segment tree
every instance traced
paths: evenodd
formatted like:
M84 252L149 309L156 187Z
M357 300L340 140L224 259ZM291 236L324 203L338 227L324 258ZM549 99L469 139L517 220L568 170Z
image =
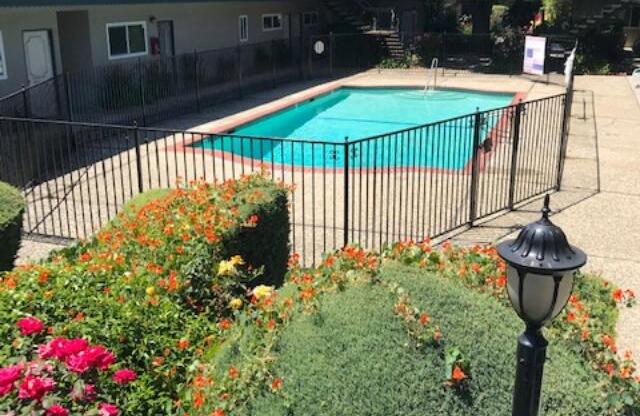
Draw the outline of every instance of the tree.
M490 29L490 22L493 4L497 1L493 0L464 0L463 4L467 12L472 15L473 31L474 34L489 33Z

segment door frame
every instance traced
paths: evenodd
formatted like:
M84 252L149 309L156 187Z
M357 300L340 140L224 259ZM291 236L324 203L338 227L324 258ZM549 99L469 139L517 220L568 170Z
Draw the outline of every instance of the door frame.
M25 49L24 38L25 33L32 32L40 32L44 31L48 33L50 57L52 70L52 78L55 78L57 74L57 64L55 54L54 42L52 29L48 28L36 28L34 29L24 29L21 31L22 35L22 50L24 58L25 72L25 84L30 85L30 83L28 71L27 54Z
M161 50L160 52L161 56L165 56L165 57L169 56L172 57L176 55L175 40L175 27L174 20L170 19L164 19L160 20L156 20L156 29L158 32L158 40L160 37L160 29L159 25L162 23L168 23L170 24L171 36L170 43L171 41L172 54L170 55L164 55Z

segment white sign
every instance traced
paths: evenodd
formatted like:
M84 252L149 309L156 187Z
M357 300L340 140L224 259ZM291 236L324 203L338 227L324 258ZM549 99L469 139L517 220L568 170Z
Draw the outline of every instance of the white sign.
M525 43L524 59L523 72L529 74L540 75L544 74L546 47L546 38L543 37L527 36Z
M8 79L7 78L6 55L5 54L3 40L2 33L0 30L0 80L4 79Z
M314 52L315 50L316 54L321 55L324 51L325 50L325 46L323 42L321 41L317 41L314 45Z

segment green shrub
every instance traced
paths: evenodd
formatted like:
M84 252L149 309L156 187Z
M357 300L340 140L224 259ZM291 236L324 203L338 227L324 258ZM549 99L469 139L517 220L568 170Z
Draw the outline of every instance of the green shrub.
M30 343L17 331L16 322L26 316L34 316L50 328L46 337L83 337L93 344L101 344L115 353L121 367L135 369L139 379L124 388L112 382L98 392L100 399L113 401L126 414L182 414L176 404L201 356L217 342L217 321L230 314L229 301L244 290L244 283L250 283L262 265L243 260L227 244L242 245L237 241L265 241L267 237L256 234L268 231L273 247L286 247L288 235L271 232L269 224L280 224L286 220L286 190L259 174L213 186L197 182L189 187L168 192L165 196L148 202L134 213L126 212L89 241L53 254L50 260L42 264L22 266L0 278L0 339L14 341L0 343L0 367L8 366L28 355ZM261 217L272 213L285 216L277 219ZM68 397L61 397L63 403L70 403ZM283 280L272 275L272 280Z
M521 322L512 311L488 295L475 293L455 282L412 268L389 263L380 271L381 282L399 284L410 294L416 306L428 313L441 329L445 342L458 347L470 361L472 370L468 388L464 393L443 385L444 359L440 350L432 348L417 349L410 343L406 332L394 311L394 299L384 286L369 283L351 284L343 291L331 292L320 296L317 312L312 314L297 313L282 331L275 349L276 353L272 377L283 379L282 392L254 394L236 414L279 415L286 414L361 415L509 415L510 411L515 370L516 335L523 330ZM576 354L557 344L550 347L544 382L543 413L547 415L601 415L605 413L598 384L605 375L595 372ZM227 344L217 358L216 368L223 370L243 356L244 345L250 345L251 334L247 333L239 342Z
M13 266L18 251L20 246L23 218L25 207L25 200L18 190L3 182L0 182L0 272L10 270Z

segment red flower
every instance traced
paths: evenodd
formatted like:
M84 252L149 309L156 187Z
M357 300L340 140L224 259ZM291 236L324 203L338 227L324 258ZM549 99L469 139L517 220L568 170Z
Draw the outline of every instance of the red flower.
M278 390L282 385L282 379L278 378L274 379L271 385L272 390Z
M65 362L69 370L76 373L83 373L92 368L97 368L103 371L107 370L110 365L115 361L115 357L102 346L92 346L83 350L76 354L71 355L66 358Z
M419 322L423 325L425 325L429 322L430 318L428 314L424 313L422 314L421 314L419 318Z
M122 369L115 372L112 377L113 381L121 385L125 385L130 383L136 380L137 376L136 372L130 369Z
M19 320L18 319L17 326L19 329L22 336L28 336L42 332L44 330L44 326L42 322L38 319L34 317L27 317Z
M464 372L460 367L456 366L455 366L452 372L451 379L455 382L459 382L465 379L466 378L466 374Z
M48 392L53 390L55 384L53 380L49 378L44 378L27 375L20 385L18 395L19 398L24 400L28 399L40 401Z
M15 382L19 380L22 374L24 366L23 364L19 364L10 367L4 368L0 368L0 397L9 394L13 390Z
M75 402L81 400L87 402L93 402L96 398L96 390L94 384L86 384L83 390L81 391L74 390L72 393L72 398Z
M117 416L119 413L119 409L114 405L106 403L101 403L99 406L99 415L102 416Z
M612 295L614 300L619 303L623 300L624 295L622 290L618 288L619 289L614 290L613 294Z
M232 324L230 320L226 319L222 319L218 324L218 328L219 327L221 331L225 331L231 328Z
M58 404L53 404L55 405L50 406L47 410L46 416L68 416L69 413L67 409Z

